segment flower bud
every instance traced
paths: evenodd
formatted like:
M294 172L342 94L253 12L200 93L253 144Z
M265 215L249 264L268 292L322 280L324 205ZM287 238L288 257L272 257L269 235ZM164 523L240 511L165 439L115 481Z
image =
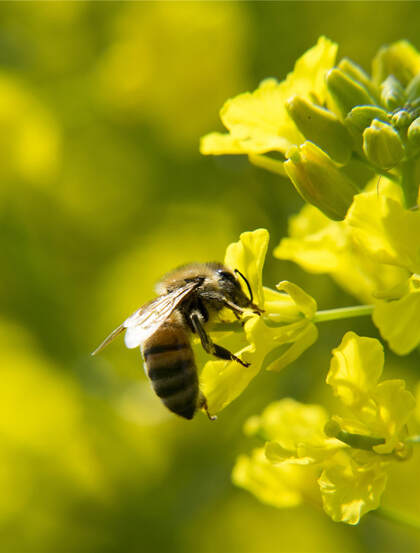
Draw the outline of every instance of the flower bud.
M419 73L411 80L406 89L407 101L407 103L412 104L417 100L420 98L420 73Z
M386 170L391 168L398 164L402 159L404 155L404 149L402 143L398 134L391 125L382 122L375 118L370 126L363 132L363 150L366 157L373 165Z
M353 79L348 76L343 72L337 69L332 69L327 73L326 82L328 90L332 97L340 114L343 118L350 112L352 108L358 105L371 105L375 103L372 98L364 87Z
M387 77L387 79L380 84L381 96L381 100L384 106L389 110L393 110L400 106L403 106L405 102L405 93L403 88L400 82L392 75Z
M333 113L321 107L319 107L295 95L286 103L286 107L289 114L302 134L309 140L315 143L322 149L327 152L330 157L339 163L344 164L348 162L351 156L352 144L351 138L347 130L344 126Z
M417 117L410 125L407 132L407 137L410 144L416 147L420 147L420 117Z
M413 120L413 115L410 109L403 108L393 113L391 120L393 127L400 129L405 128L409 126Z
M347 58L343 58L338 64L337 67L346 74L346 75L365 87L365 88L374 99L379 101L379 95L377 87L371 81L368 74L359 66L351 60Z
M356 186L337 166L330 157L313 143L307 141L300 146L294 148L286 154L289 159L283 164L286 172L300 194L305 200L319 209L328 217L334 220L343 220L354 196L358 191Z
M325 435L331 438L335 438L340 434L341 430L341 428L337 421L334 420L334 419L330 419L325 423L324 430Z
M407 86L410 81L419 71L419 61L418 52L408 41L402 40L388 46L382 47L373 60L372 65L374 82L378 84L384 81L389 75L393 75L403 86Z
M375 119L385 122L389 122L389 117L387 112L381 108L372 106L357 106L351 110L349 114L345 117L344 123L353 139L355 147L360 150L362 149L363 141L363 133L366 128L370 126L371 122Z

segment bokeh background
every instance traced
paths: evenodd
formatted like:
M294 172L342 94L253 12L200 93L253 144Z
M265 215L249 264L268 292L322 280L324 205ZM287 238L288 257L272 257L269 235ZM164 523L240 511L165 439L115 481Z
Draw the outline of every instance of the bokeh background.
M274 399L289 396L306 402L331 401L324 382L331 348L337 345L346 329L377 337L377 332L368 320L323 323L319 343L280 374L260 374L247 391L212 423L199 414L191 423L170 415L153 394L143 372L138 351L126 350L121 339L96 358L88 356L109 331L140 305L154 296L153 283L165 272L186 261L223 260L225 247L243 231L263 226L271 230L271 249L287 231L287 218L303 204L288 181L259 170L240 157L204 158L198 152L199 136L221 128L217 112L227 98L254 87L267 76L284 77L296 59L323 34L340 43L340 56L349 56L366 68L379 45L405 37L419 47L420 4L416 2L293 2L138 2L1 2L0 9L0 461L0 551L6 553L116 552L175 553L375 552L420 551L420 535L368 514L357 528L331 522L324 513L308 506L282 511L264 505L230 483L230 472L236 456L252 446L241 434L244 421ZM292 279L317 298L320 308L355 304L325 276L307 275L291 263L278 261L269 254L265 274L266 285ZM418 516L420 489L418 481L419 456L394 468L383 503ZM418 354L401 359L388 353L385 377L405 376L412 391L419 377Z

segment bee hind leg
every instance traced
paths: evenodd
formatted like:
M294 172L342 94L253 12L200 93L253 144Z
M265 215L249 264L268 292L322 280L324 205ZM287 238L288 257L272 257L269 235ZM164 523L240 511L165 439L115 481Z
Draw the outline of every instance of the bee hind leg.
M200 338L202 346L206 352L211 354L221 359L235 361L239 363L244 367L248 367L250 363L245 362L240 359L231 352L225 348L214 343L208 335L203 327L198 312L191 312L190 319L195 332L197 333Z
M210 421L218 420L216 415L211 415L209 412L208 408L207 401L203 393L200 391L199 401L198 404L199 408L204 410Z

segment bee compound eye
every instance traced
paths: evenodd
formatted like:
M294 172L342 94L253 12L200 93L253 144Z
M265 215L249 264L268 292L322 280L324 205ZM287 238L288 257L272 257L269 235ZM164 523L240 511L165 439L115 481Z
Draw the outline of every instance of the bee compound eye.
M221 277L226 280L231 281L229 282L236 283L237 281L237 280L233 274L225 270L219 270L218 272Z

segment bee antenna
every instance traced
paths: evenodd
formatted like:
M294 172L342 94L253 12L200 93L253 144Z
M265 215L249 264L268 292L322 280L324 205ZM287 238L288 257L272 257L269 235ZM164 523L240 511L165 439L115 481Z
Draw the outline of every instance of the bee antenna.
M240 275L245 282L247 286L249 293L250 297L250 301L252 304L253 300L253 295L251 287L248 280L246 278L238 269L235 269L234 272Z

